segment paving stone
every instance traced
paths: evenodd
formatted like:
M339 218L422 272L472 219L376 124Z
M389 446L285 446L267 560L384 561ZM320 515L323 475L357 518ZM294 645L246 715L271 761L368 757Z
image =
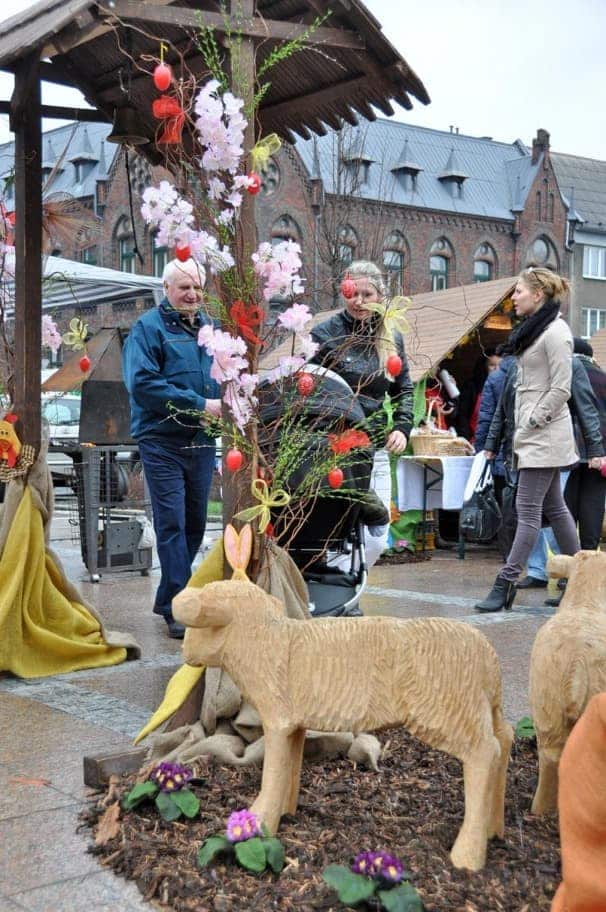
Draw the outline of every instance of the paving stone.
M71 878L31 890L24 891L11 897L13 901L19 902L29 912L150 912L150 905L144 902L135 884L131 882L126 882L105 870L82 877ZM0 904L0 911L5 911Z

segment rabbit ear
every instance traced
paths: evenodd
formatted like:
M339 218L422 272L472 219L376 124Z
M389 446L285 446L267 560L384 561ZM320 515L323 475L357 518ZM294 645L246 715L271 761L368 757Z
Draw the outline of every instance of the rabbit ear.
M224 534L224 545L225 557L232 568L234 577L242 579L247 579L246 570L252 551L252 529L249 524L245 525L239 534L232 525L228 524L225 529Z

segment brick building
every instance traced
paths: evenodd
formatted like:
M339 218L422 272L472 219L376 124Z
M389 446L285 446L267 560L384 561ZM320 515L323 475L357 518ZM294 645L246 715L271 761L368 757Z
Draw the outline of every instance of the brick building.
M583 218L560 188L550 152L548 132L539 129L530 149L520 141L506 143L381 119L298 142L293 146L284 146L269 164L257 202L257 226L260 241L292 238L302 245L308 301L318 310L334 305L338 276L351 258L371 259L383 266L393 292L412 294L515 275L525 264L546 265L570 276L573 262L571 225ZM46 176L66 150L51 191L69 193L96 216L96 227L69 250L58 246L53 253L124 271L161 275L170 251L157 247L139 212L143 187L169 175L130 152L127 159L124 151L106 140L110 126L80 123L45 133L43 151ZM86 316L92 330L101 325L128 325L149 302L127 299L97 313L89 301ZM0 146L0 177L12 169L13 145ZM61 322L67 321L77 309L67 307ZM11 208L10 183L5 203ZM574 173L566 176L574 185Z

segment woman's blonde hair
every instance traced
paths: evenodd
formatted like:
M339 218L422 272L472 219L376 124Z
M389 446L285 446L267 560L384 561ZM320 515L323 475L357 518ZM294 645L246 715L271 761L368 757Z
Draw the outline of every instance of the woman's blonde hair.
M559 300L569 290L570 285L567 279L548 269L543 267L528 267L521 272L519 278L531 291L540 291L544 294L546 299L552 299Z
M376 289L380 297L383 298L387 295L387 290L383 276L378 267L372 261L356 260L351 263L343 272L342 278L348 276L354 280L358 277L366 277L369 281Z

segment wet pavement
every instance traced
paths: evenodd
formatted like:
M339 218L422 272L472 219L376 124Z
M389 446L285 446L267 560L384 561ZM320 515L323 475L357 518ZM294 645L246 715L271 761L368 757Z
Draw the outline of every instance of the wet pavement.
M91 584L66 516L59 511L53 522L51 544L60 555L71 578L98 609L108 627L133 633L142 647L143 659L111 668L77 672L28 682L0 675L0 912L130 912L152 908L140 898L137 888L102 868L86 850L88 832L78 832L78 815L88 792L82 779L82 757L130 748L133 738L160 702L167 681L180 663L180 642L167 639L164 621L150 612L159 572L155 563L149 576L128 572L103 575L99 583ZM437 616L455 618L479 627L495 647L503 666L505 715L513 723L528 713L527 688L529 656L536 631L553 610L543 606L546 590L527 590L519 594L511 612L480 616L472 610L475 602L487 593L500 563L495 551L471 548L462 562L454 549L434 551L431 561L373 567L368 588L360 603L365 613L390 615L404 618Z

